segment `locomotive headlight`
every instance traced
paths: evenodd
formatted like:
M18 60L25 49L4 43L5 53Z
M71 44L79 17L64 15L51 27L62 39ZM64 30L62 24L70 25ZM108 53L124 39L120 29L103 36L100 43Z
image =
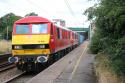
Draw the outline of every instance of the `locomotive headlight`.
M14 46L14 49L22 49L22 46Z
M8 60L8 62L12 63L17 62L19 61L18 57L9 57Z
M47 56L38 56L37 58L37 62L42 63L47 62L48 58L47 60Z
M39 45L39 49L40 47L41 49L46 47L44 46L46 45Z

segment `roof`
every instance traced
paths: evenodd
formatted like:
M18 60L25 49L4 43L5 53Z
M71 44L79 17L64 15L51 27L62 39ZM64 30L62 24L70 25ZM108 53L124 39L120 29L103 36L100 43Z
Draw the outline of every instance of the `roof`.
M67 28L77 32L82 32L89 31L89 28L76 27L69 27Z
M44 23L43 22L45 23L52 22L47 19L42 17L36 16L29 16L27 17L26 17L16 21L15 23L18 23L16 24L21 23L42 23L40 22Z
M74 31L83 31L83 28L68 28Z

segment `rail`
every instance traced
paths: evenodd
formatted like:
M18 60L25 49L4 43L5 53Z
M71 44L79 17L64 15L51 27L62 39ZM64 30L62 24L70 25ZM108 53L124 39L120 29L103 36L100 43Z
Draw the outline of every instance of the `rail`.
M8 61L8 58L13 54L9 53L4 53L6 54L0 54L0 63L7 61Z
M27 72L24 72L20 73L7 80L5 81L4 82L4 83L8 83L12 81L26 73Z

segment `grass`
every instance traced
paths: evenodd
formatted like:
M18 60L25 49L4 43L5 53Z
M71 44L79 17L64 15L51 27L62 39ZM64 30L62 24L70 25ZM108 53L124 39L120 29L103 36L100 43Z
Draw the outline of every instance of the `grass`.
M0 54L6 53L10 53L11 51L11 41L4 40L0 40Z
M105 54L101 53L99 54L97 54L95 62L95 69L98 81L98 83L125 83L124 78L122 75L121 77L117 75L112 71L110 66L108 65L109 63L108 59Z

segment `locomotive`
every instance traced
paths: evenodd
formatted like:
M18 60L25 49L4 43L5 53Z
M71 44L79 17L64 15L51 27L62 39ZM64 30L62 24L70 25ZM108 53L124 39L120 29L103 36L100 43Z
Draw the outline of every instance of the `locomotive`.
M52 22L45 18L37 16L29 16L16 21L13 26L12 39L12 56L8 58L8 61L12 63L15 63L18 69L25 71L36 71L40 70L43 65L48 64L52 62L57 60L62 57L67 53L71 51L73 49L78 46L78 34L66 28L59 26L58 26Z

